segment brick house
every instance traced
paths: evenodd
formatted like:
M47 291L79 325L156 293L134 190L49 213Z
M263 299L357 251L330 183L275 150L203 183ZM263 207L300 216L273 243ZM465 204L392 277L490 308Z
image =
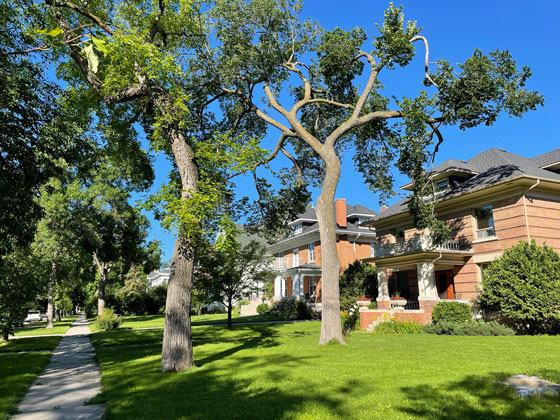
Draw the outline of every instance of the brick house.
M560 148L533 158L527 158L499 149L490 149L466 161L450 159L435 168L433 177L437 198L436 210L438 217L446 222L451 231L449 241L441 246L431 246L429 238L412 227L412 219L407 209L406 198L383 211L365 225L375 228L378 241L371 256L363 260L375 263L378 271L378 311L361 309L361 327L367 327L376 319L391 311L390 296L398 292L407 299L407 306L396 314L398 318L430 322L433 307L439 300L457 300L468 302L477 295L477 286L486 265L502 254L503 249L513 246L521 240L534 240L540 245L544 243L560 251ZM412 184L407 184L403 188L410 191Z
M318 224L315 209L310 207L296 219L288 224L293 229L290 235L279 240L268 248L268 252L274 256L274 269L276 273L273 289L275 298L290 296L307 299L313 302L320 302L321 296L321 247ZM375 239L375 229L359 225L374 217L377 213L359 204L355 206L350 205L343 199L336 199L335 204L337 247L342 271L355 261L372 255L372 251Z

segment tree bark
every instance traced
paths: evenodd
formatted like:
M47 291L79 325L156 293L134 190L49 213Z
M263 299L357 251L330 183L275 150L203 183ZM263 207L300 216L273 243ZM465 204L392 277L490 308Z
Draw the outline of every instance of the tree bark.
M319 344L323 345L333 341L337 341L342 344L346 344L343 337L341 325L339 285L340 263L336 245L334 202L336 190L340 172L340 161L334 149L326 151L323 157L326 164L326 173L323 182L320 196L318 198L316 211L320 234L322 261L322 318Z
M232 298L230 297L228 297L228 316L227 325L230 330L232 327Z
M193 354L191 330L191 318L190 314L192 293L192 275L193 265L192 250L189 243L180 231L175 247L171 267L171 273L168 285L165 316L164 335L162 349L162 363L161 368L163 372L176 372L188 370L193 366Z
M185 371L193 367L193 354L191 328L192 276L194 264L194 246L184 231L180 230L173 254L171 272L167 292L166 311L162 352L162 363L161 368L163 372L172 372ZM198 189L198 169L194 160L194 153L182 132L176 127L172 127L169 132L172 148L182 185L182 199L189 199Z
M99 270L98 293L98 316L102 315L105 307L105 291L108 272L107 267L103 267Z
M56 320L57 322L61 322L61 313L60 308L56 307L55 308L55 314Z
M54 307L54 293L56 274L56 263L52 261L50 276L48 286L48 293L47 300L48 298L47 309L47 320L46 329L53 328L54 324L53 325Z

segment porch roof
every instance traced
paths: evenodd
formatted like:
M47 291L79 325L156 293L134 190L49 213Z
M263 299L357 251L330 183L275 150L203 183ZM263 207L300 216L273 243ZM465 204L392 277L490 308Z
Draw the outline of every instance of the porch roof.
M374 262L379 267L395 267L405 265L414 264L422 262L432 262L444 265L464 265L473 254L472 250L448 251L450 250L432 250L424 251L420 250L401 254L381 256L377 257L370 257L362 259L362 261L369 262Z
M322 271L321 267L315 264L307 263L302 265L277 271L277 275L284 277L288 277L299 274L321 275Z

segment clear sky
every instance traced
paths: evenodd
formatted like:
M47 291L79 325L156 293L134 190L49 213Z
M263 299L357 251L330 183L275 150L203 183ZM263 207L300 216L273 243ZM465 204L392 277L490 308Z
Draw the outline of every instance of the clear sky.
M530 65L533 75L528 84L528 89L537 90L545 96L545 106L527 114L520 119L503 116L492 127L481 127L465 131L446 127L443 132L445 139L436 158L436 164L450 158L466 160L483 151L493 147L500 148L528 157L532 157L560 147L557 124L560 119L560 50L558 33L560 28L560 0L549 0L536 2L496 0L492 1L471 0L467 1L434 0L430 1L413 0L394 3L404 5L405 20L416 20L423 29L422 34L428 38L430 45L430 61L445 59L453 64L463 62L477 47L486 53L498 49L508 49L520 65ZM359 26L363 27L371 38L376 32L375 23L383 21L383 13L390 2L378 0L307 0L303 14L318 22L327 29L338 27L349 29ZM346 198L349 204L361 204L374 210L379 211L379 198L368 190L359 174L354 171L351 153L344 157L341 179L337 191L337 197ZM380 77L390 93L412 95L422 88L424 48L418 43L418 58L403 71L393 71ZM171 258L176 235L165 230L153 219L149 238L161 240L166 260ZM158 156L156 162L156 175L155 190L165 181L170 167L164 156ZM240 178L237 189L239 193L254 196L252 185L246 180ZM267 144L272 145L278 134L271 134ZM401 175L398 179L399 186L407 182ZM317 198L319 192L314 192L313 199ZM399 200L398 196L391 201Z

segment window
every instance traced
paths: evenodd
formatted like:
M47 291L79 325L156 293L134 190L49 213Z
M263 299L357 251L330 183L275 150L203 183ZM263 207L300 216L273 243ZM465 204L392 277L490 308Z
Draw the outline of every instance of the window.
M375 256L375 245L374 243L370 243L370 248L371 256Z
M495 236L494 222L493 215L493 210L491 205L475 209L474 211L477 224L477 239L481 239L490 238Z
M283 252L281 252L276 254L276 268L285 268L284 265L284 257Z
M448 188L449 186L449 180L447 179L445 179L440 181L435 184L435 188L436 192L442 191Z
M315 245L314 243L310 243L308 246L308 258L309 262L315 262Z
M396 242L404 242L405 240L405 229L403 228L399 228L394 230L394 235Z
M296 235L301 234L303 229L303 225L301 223L297 225L295 225L293 233Z
M292 257L293 267L295 267L299 266L299 249L295 248L293 251Z
M369 227L367 226L360 226L361 224L366 222L367 221L371 219L367 217L359 217L358 222L359 228L362 229L368 229L369 231Z
M309 279L309 294L311 297L315 297L316 296L317 286L317 277L313 276L312 275Z

